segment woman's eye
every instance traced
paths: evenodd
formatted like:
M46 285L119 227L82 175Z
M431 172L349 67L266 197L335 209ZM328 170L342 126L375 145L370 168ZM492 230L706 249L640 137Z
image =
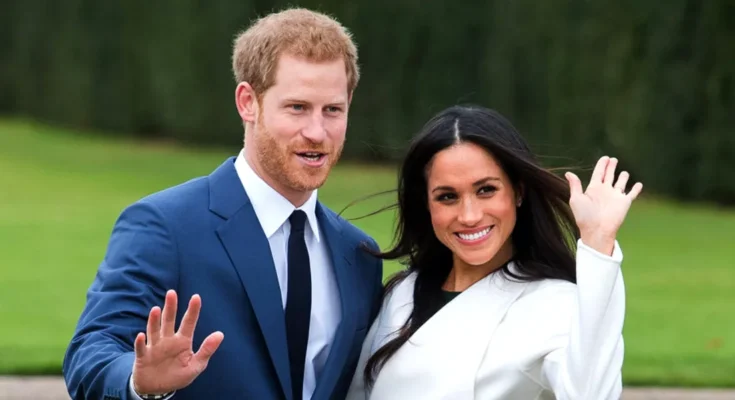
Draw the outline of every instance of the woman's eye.
M456 199L456 195L452 193L445 193L438 195L436 198L437 201L447 201Z
M484 186L479 189L478 193L483 194L488 194L493 193L497 191L497 188L493 186Z

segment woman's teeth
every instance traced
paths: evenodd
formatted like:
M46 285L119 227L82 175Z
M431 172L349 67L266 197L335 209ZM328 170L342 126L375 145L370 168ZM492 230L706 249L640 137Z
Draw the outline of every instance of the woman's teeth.
M461 239L470 241L477 240L485 236L490 232L491 228L487 228L483 230L475 233L469 234L457 233L457 234Z

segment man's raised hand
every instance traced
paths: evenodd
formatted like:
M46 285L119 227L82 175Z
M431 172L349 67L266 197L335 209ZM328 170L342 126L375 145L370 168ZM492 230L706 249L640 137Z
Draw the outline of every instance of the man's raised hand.
M206 337L196 354L193 350L193 337L201 308L201 298L197 295L192 296L178 331L175 331L175 325L177 309L177 293L170 289L166 294L163 311L157 306L151 309L147 324L147 333L139 333L134 342L135 358L132 377L135 391L140 394L160 394L172 392L186 387L204 371L211 357L218 348L224 337L223 332L215 332Z

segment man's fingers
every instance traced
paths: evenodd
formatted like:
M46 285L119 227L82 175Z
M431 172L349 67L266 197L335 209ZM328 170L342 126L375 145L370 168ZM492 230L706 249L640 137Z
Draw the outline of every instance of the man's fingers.
M161 310L158 306L154 306L151 310L149 314L147 325L147 331L146 333L149 346L150 345L155 345L159 340L160 336L161 314Z
M136 357L137 358L139 359L144 357L146 353L147 349L146 348L146 342L145 344L146 337L144 333L140 332L136 337L135 341L134 342L134 349Z
M197 367L197 370L200 374L206 366L212 356L219 347L224 338L224 334L218 331L211 334L206 338L204 340L201 345L199 350L194 354L193 361Z
M641 192L643 187L642 183L638 182L632 187L632 188L628 195L631 199L631 200L635 200Z
M615 170L617 166L618 162L617 158L610 158L606 167L604 176L602 182L608 186L612 186L615 178Z
M175 332L175 324L177 309L177 296L175 291L169 290L166 294L165 303L163 311L161 326L161 335L164 337L172 336Z
M570 189L570 194L572 197L582 195L583 193L582 185L580 180L574 173L568 172L565 175L569 183Z
M590 183L598 182L602 182L608 164L610 160L608 156L602 156L598 161L594 169L592 174Z
M195 294L190 300L189 305L182 319L181 326L180 324L179 334L185 337L189 338L193 337L196 326L200 312L201 308L201 300L200 296Z

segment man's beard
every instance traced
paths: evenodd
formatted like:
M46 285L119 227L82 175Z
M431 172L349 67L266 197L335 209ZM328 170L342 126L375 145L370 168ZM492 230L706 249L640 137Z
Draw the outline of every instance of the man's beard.
M305 140L299 144L280 145L276 139L269 132L259 118L255 140L258 160L264 172L273 180L287 189L303 192L318 189L326 182L329 173L341 156L343 146L336 148L321 144L315 144ZM305 151L323 153L327 159L325 165L319 168L311 168L301 164L296 158L295 152L307 152Z

